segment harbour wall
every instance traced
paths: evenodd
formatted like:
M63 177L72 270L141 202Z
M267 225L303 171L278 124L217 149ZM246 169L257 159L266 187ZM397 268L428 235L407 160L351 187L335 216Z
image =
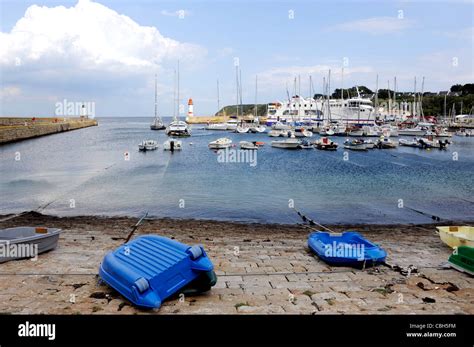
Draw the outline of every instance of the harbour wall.
M58 133L84 128L98 125L98 122L94 119L90 119L86 117L64 118L39 118L5 117L0 117L0 144L18 141Z

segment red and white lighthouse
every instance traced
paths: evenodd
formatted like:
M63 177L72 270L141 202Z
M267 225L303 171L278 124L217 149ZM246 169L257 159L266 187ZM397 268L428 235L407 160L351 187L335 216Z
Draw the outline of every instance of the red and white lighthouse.
M189 117L193 117L194 116L193 109L193 100L190 98L188 101L188 111L187 115L188 119Z

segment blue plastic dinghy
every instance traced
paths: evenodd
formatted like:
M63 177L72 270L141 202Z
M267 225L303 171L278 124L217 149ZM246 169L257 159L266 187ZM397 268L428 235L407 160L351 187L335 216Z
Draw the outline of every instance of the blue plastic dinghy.
M385 261L387 255L385 250L362 237L359 233L350 231L340 234L317 231L311 234L308 239L308 246L317 256L329 264L333 265L360 266L374 265Z
M99 270L100 277L109 285L118 291L135 305L146 308L159 308L164 300L203 274L213 270L213 264L207 256L202 246L196 245L192 247L164 237L153 235L139 237L119 247L105 256Z

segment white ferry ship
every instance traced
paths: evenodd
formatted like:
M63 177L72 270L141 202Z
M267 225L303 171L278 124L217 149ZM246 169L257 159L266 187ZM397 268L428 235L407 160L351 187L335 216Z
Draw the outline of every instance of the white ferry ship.
M289 123L304 124L312 124L324 122L341 122L349 124L373 125L375 120L374 108L371 99L359 97L361 96L345 99L330 99L328 108L328 100L324 99L304 98L296 95L286 102L276 102L268 104L267 125L271 126L279 122L285 124Z

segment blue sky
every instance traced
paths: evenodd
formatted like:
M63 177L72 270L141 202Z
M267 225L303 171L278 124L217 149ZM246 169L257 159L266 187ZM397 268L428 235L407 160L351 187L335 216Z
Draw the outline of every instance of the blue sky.
M330 67L332 71L331 89L341 86L341 67L345 61L344 86L365 85L375 90L375 78L379 74L379 87L386 88L388 79L392 88L395 75L399 90L413 90L413 77L418 77L418 89L425 75L425 90L447 90L452 84L473 82L473 2L465 1L263 1L80 1L0 1L1 15L0 37L1 101L0 115L48 115L54 112L55 103L64 99L72 101L95 101L98 116L153 116L153 74L157 71L159 82L159 110L162 115L172 114L173 96L173 71L179 58L181 65L181 104L192 96L198 116L216 112L216 79L220 81L221 105L235 102L235 81L234 56L239 58L242 75L244 102L254 103L255 75L259 80L259 102L268 102L285 98L287 84L291 87L295 76L300 75L302 94L308 95L308 76L312 75L316 91L322 91L322 79Z

